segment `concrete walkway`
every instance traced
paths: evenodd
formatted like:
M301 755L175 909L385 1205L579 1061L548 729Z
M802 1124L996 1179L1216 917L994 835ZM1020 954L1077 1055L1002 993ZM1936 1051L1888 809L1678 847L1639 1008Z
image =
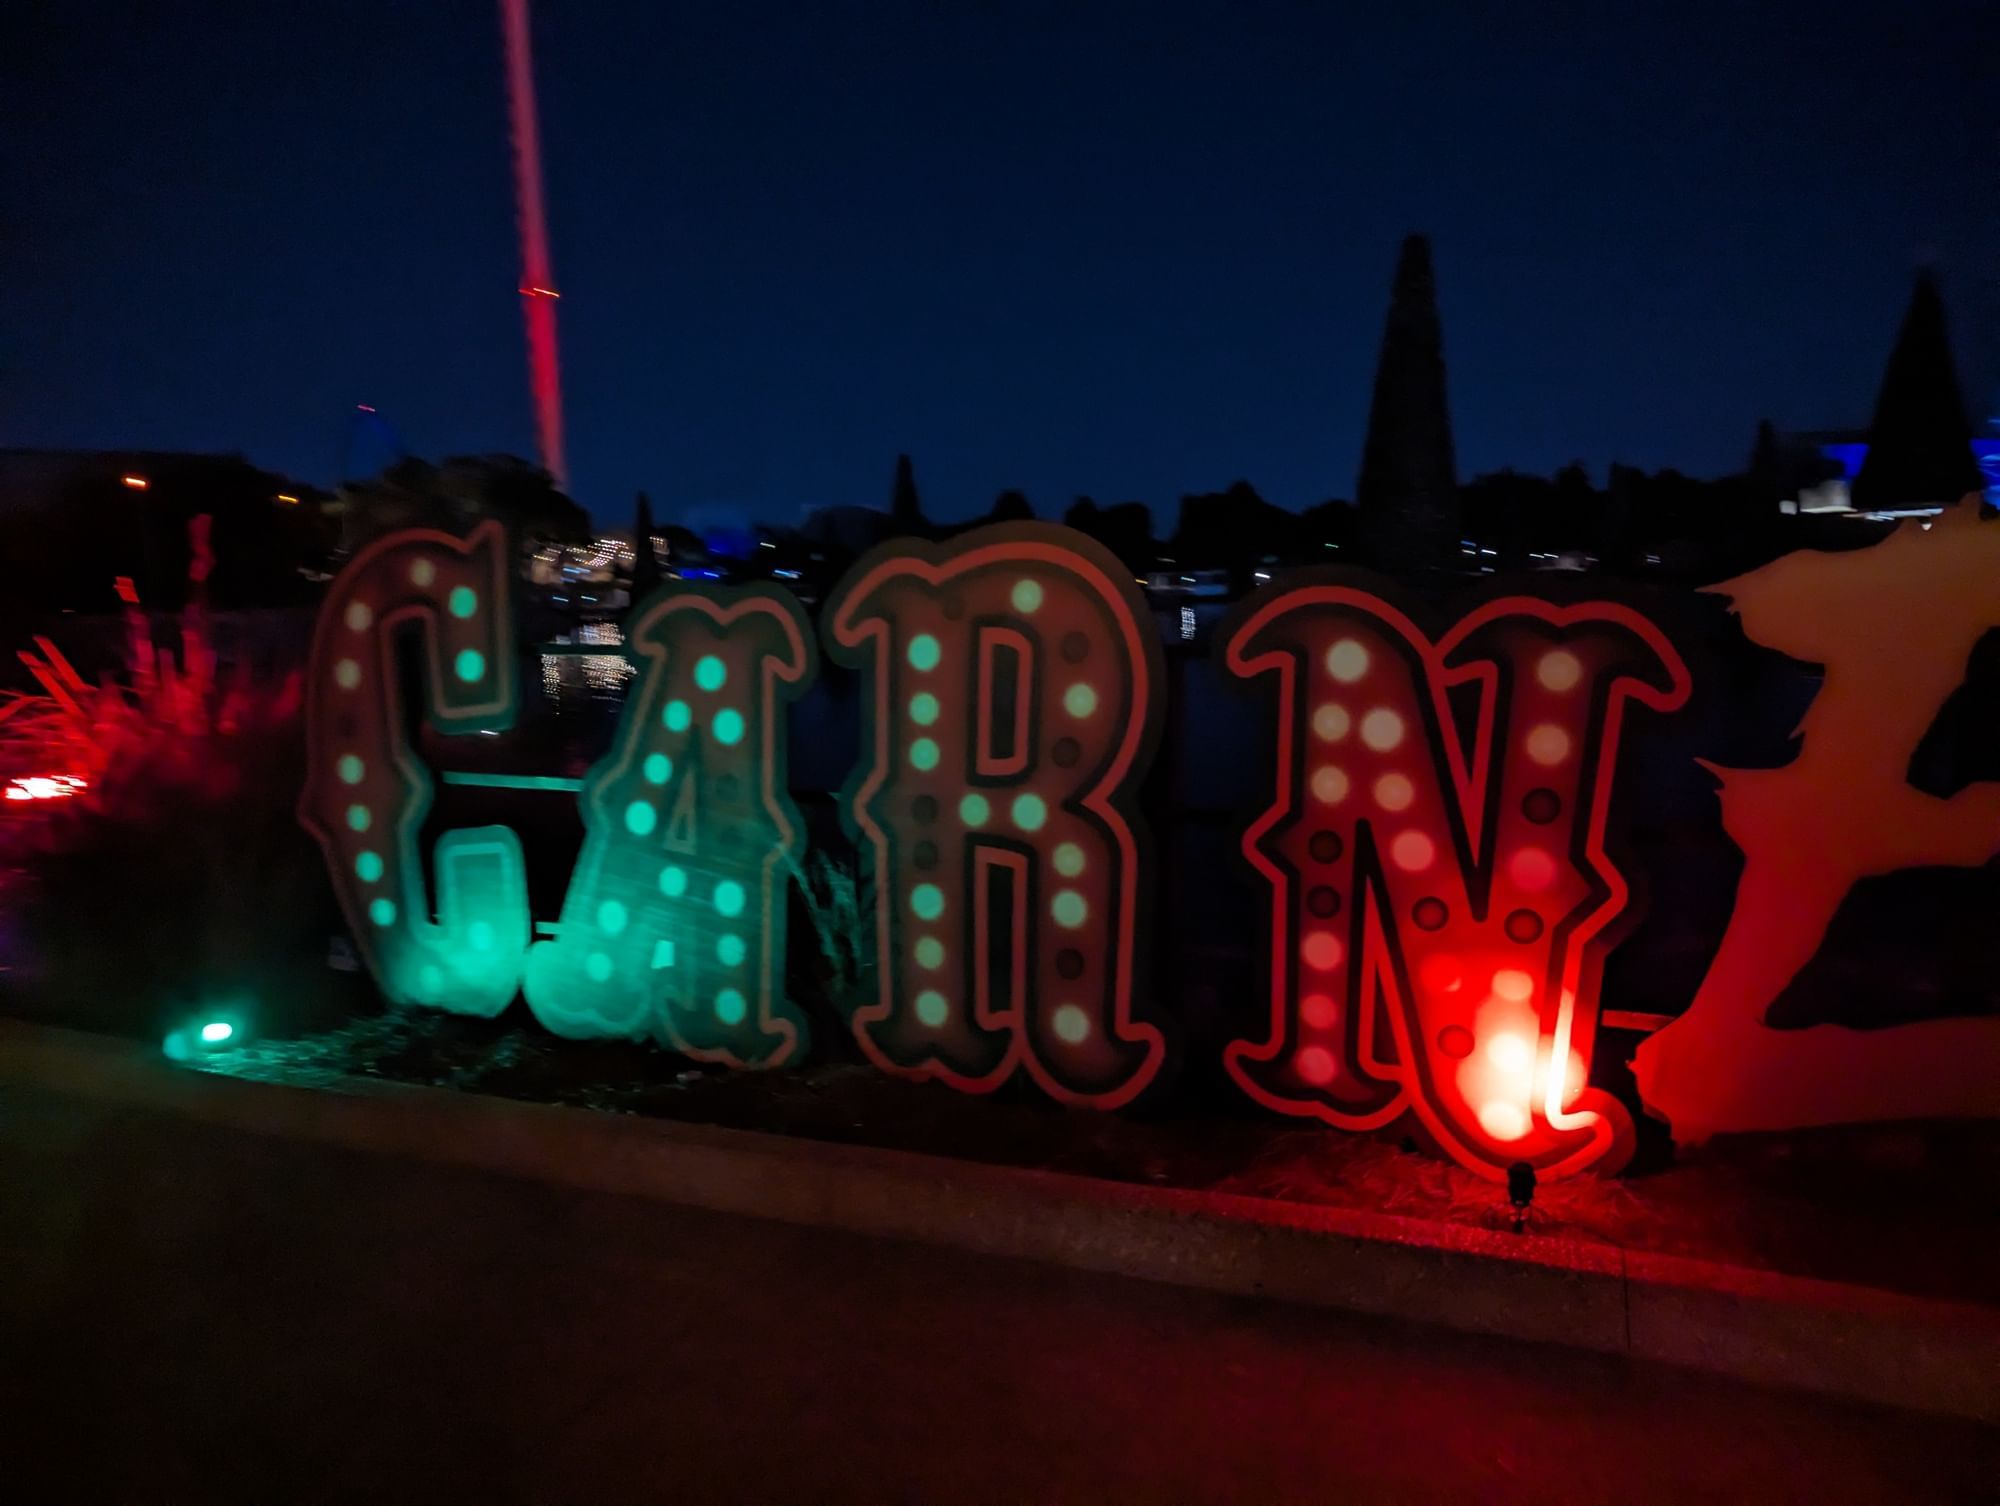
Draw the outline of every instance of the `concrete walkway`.
M172 1502L1079 1501L1879 1502L2000 1500L2000 1432L1806 1397L1620 1360L544 1186L216 1128L145 1110L95 1107L9 1089L0 1100L0 1474L11 1500Z

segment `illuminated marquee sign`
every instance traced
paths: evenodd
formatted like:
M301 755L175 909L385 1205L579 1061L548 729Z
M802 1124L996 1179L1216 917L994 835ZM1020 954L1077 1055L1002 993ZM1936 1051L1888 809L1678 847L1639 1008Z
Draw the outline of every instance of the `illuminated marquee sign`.
M858 563L829 603L825 620L830 654L862 672L869 715L865 761L847 808L876 857L878 994L852 1015L861 1047L881 1069L984 1093L1020 1068L1057 1100L1113 1109L1137 1096L1163 1064L1164 1038L1139 1016L1145 955L1138 938L1150 887L1144 830L1131 801L1150 762L1160 724L1161 646L1131 575L1099 546L1073 531L1028 523L983 528L937 548L893 543Z
M587 836L566 896L555 939L538 942L529 954L525 984L529 1004L551 1029L566 1036L652 1034L688 1054L737 1066L776 1066L801 1055L808 1034L804 1016L782 995L791 856L799 846L799 820L787 794L785 709L813 674L812 638L802 613L787 592L706 591L675 582L644 603L628 625L628 647L642 664L612 751L588 776L581 796Z
M300 818L322 845L334 886L363 959L387 998L486 1017L500 1012L518 993L531 927L522 850L513 830L497 826L454 830L441 836L434 855L435 906L427 889L418 835L433 798L429 773L408 742L396 655L402 629L420 634L424 663L425 716L434 730L450 737L510 727L516 713L515 659L508 596L512 564L501 527L488 523L462 541L437 531L414 531L386 537L358 554L332 585L318 621L308 673L308 764Z
M479 1015L497 1014L522 990L538 1019L562 1036L652 1036L688 1054L733 1065L779 1065L803 1053L806 1022L782 996L789 856L799 847L799 824L785 785L785 707L813 675L812 637L788 592L698 588L675 582L642 605L631 624L631 649L643 666L611 753L587 776L581 796L586 838L553 938L529 945L531 929L521 843L509 827L448 830L435 848L436 920L416 840L432 801L430 777L406 740L396 654L403 629L421 633L426 715L438 733L459 735L510 727L515 713L515 650L508 596L511 565L501 528L489 523L464 540L421 531L387 537L360 554L336 582L320 619L310 667L308 780L301 816L320 841L362 956L387 998Z
M1722 823L1745 857L1727 932L1688 1010L1640 1046L1634 1066L1643 1098L1685 1144L1724 1131L1769 1130L1852 1122L2000 1116L2000 1021L1988 1016L1920 1020L1861 1031L1830 1023L1788 1029L1769 1026L1766 1013L1819 948L1842 903L1859 880L1915 868L1976 868L2000 857L2000 784L1978 780L1948 796L1911 785L1911 763L1948 699L1965 680L1977 644L2000 624L2000 521L1982 516L1976 492L1930 521L1910 519L1869 548L1836 552L1800 551L1712 589L1731 601L1749 638L1824 670L1801 725L1798 756L1771 769L1720 769Z
M1661 633L1628 607L1509 598L1480 607L1435 640L1365 583L1323 576L1275 587L1242 605L1222 649L1227 668L1277 699L1276 803L1248 830L1243 849L1270 889L1268 1028L1228 1050L1229 1072L1261 1104L1349 1129L1379 1127L1405 1116L1455 1159L1490 1176L1523 1159L1553 1175L1619 1165L1631 1144L1627 1110L1587 1082L1596 1032L1598 977L1628 895L1604 842L1627 705L1670 711L1686 698L1687 673ZM500 527L487 524L462 540L431 531L397 534L362 552L333 586L313 644L305 821L319 839L364 959L390 1000L492 1016L518 996L558 1035L648 1038L732 1067L796 1064L808 1048L806 1017L784 994L788 886L803 836L786 784L787 714L815 676L814 635L785 590L667 584L629 617L627 650L639 668L612 746L578 791L585 838L558 917L536 941L520 839L505 825L444 831L428 864L418 845L434 792L402 718L413 703L445 739L510 727L517 709L508 552ZM875 972L864 998L837 1001L866 1057L883 1071L985 1093L1020 1074L1058 1101L1109 1109L1132 1102L1162 1071L1167 1038L1148 1012L1149 839L1135 803L1163 722L1160 634L1128 570L1072 530L1026 523L978 529L941 546L898 540L859 562L826 605L826 651L860 677L864 739L842 809L873 870Z
M1605 602L1567 608L1516 597L1475 609L1434 644L1405 613L1362 586L1328 578L1267 593L1245 604L1222 648L1234 675L1274 680L1278 711L1277 800L1246 834L1243 850L1271 887L1269 1034L1228 1049L1227 1068L1246 1092L1268 1107L1360 1131L1407 1116L1460 1164L1493 1177L1523 1159L1550 1175L1623 1164L1631 1145L1630 1115L1612 1095L1588 1086L1602 961L1628 892L1603 843L1627 701L1666 711L1684 702L1689 676L1666 639L1638 613Z

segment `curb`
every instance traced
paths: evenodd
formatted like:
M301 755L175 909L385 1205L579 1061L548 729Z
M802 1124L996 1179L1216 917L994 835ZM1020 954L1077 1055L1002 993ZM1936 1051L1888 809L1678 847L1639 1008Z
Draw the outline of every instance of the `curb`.
M88 1101L171 1112L213 1125L734 1214L926 1243L1228 1293L1322 1306L1707 1370L1750 1381L1989 1421L2000 1421L2000 1311L1695 1260L1371 1213L1204 1192L1164 1189L746 1131L622 1116L346 1077L320 1090L170 1068L145 1046L66 1030L0 1022L0 1083Z

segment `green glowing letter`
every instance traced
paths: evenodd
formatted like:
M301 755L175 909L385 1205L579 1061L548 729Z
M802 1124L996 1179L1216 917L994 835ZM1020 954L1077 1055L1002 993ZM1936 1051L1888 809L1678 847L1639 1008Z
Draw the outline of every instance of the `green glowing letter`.
M563 1036L652 1035L691 1055L741 1066L776 1066L804 1054L807 1022L783 994L789 860L799 845L799 820L787 794L785 708L808 684L815 668L810 631L795 600L781 589L702 589L676 581L642 605L628 627L630 650L641 666L614 748L589 774L581 799L587 837L565 901L557 937L531 948L525 982L529 1004L547 1027Z
M340 902L365 960L383 993L392 999L489 1017L507 1006L518 988L530 922L520 844L511 829L495 826L444 832L436 847L437 914L433 916L417 839L432 800L431 779L408 743L396 670L398 642L411 633L421 639L426 717L436 731L447 736L506 729L515 715L515 665L508 594L510 564L502 527L486 523L462 540L429 530L397 533L363 550L333 584L319 620L308 670L308 775L300 813L325 853Z

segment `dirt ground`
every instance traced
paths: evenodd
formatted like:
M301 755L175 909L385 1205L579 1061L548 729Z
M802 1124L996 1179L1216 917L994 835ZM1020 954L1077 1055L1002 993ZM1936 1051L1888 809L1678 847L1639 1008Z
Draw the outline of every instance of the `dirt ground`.
M10 1092L1 1136L0 1473L18 1502L760 1502L1632 1502L1989 1502L2000 1497L2000 1432L1621 1360L597 1194L220 1129L165 1115Z
M1271 1118L1220 1094L1181 1093L1172 1113L1103 1115L1063 1110L1024 1090L974 1098L837 1061L794 1072L759 1074L701 1068L652 1046L558 1041L530 1024L407 1011L360 1020L333 1032L214 1055L210 1069L299 1084L341 1075L373 1076L516 1098L908 1150L1156 1185L1224 1191L1495 1227L1512 1227L1504 1190L1391 1136L1357 1136ZM1541 1188L1527 1222L1533 1232L1966 1301L1993 1302L1992 1253L2000 1241L2000 1126L1930 1125L1728 1138L1676 1159L1655 1152L1653 1168L1610 1179L1582 1178Z

